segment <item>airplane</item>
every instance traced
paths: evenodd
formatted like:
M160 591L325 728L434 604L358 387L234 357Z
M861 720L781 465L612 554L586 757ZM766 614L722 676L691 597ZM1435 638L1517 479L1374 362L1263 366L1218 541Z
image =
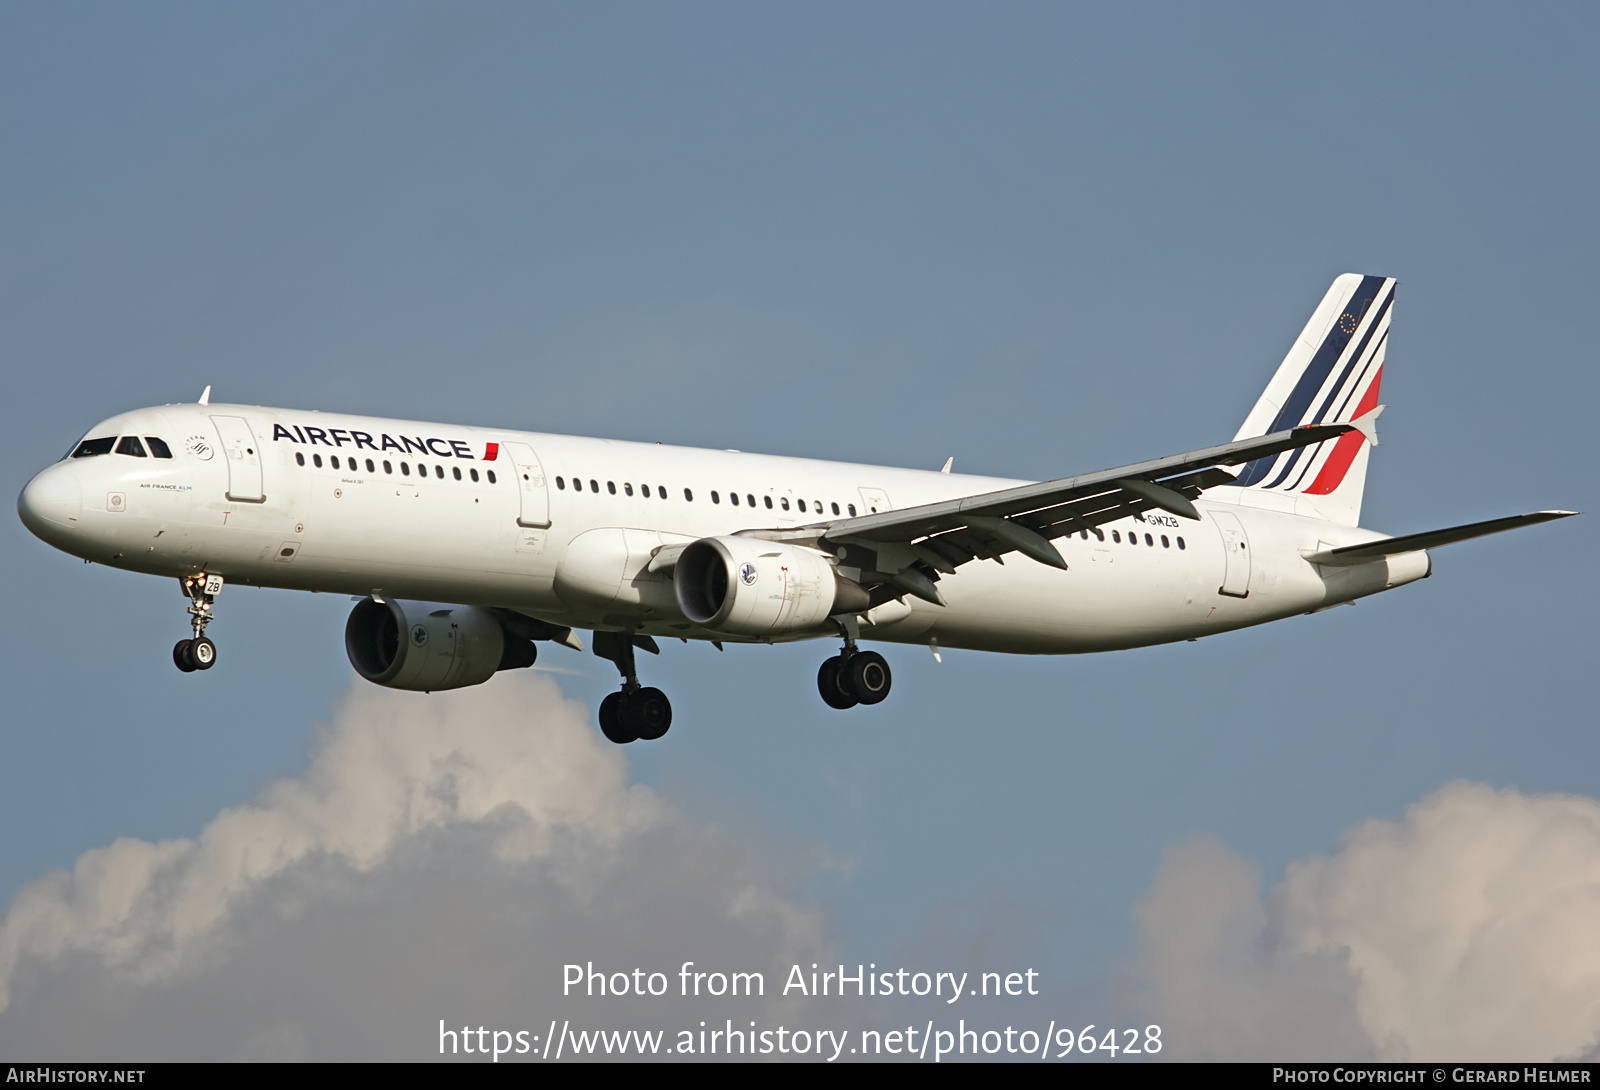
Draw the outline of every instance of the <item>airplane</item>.
M206 632L226 583L348 594L357 598L344 629L347 657L360 677L389 688L430 692L484 683L499 671L533 665L540 641L584 650L577 629L592 631L591 651L615 664L623 683L597 709L601 732L614 743L660 739L672 724L671 704L661 689L640 684L635 651L659 654L658 638L749 644L840 637L843 647L819 666L818 694L833 709L879 704L891 692L891 667L866 641L1027 654L1076 654L1189 640L1342 605L1431 575L1431 548L1576 514L1555 509L1394 537L1358 526L1397 281L1348 273L1335 280L1230 443L1092 473L1033 482L887 467L211 402L209 385L197 402L136 410L104 420L26 485L17 502L21 521L44 542L87 561L178 580L187 601L191 635L174 645L173 662L185 673L214 667L218 651Z

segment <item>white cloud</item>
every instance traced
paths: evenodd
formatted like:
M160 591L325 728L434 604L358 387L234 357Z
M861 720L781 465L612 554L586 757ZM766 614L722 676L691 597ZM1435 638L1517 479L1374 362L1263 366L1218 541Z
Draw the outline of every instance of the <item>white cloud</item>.
M1537 796L1457 782L1420 801L1399 821L1371 820L1349 831L1333 856L1297 860L1263 901L1257 871L1213 838L1196 839L1170 850L1150 891L1136 909L1142 944L1140 970L1151 1015L1163 1024L1174 1058L1531 1061L1589 1054L1600 1042L1600 800L1568 796Z
M765 971L775 983L789 963L823 954L819 916L785 892L790 882L750 846L691 822L649 789L629 783L623 752L599 739L583 706L565 700L546 677L502 675L486 686L451 694L399 694L358 683L322 737L304 775L273 784L256 803L223 811L195 839L155 843L126 839L83 855L72 870L46 876L19 893L0 925L0 1053L35 1058L395 1058L436 1056L438 1021L544 1032L550 1016L569 1017L600 1028L679 1023L692 1011L677 1007L665 1023L663 1000L561 998L562 964L592 960L609 969L673 969L684 959L711 968ZM760 1017L760 1006L693 1007L694 1016Z

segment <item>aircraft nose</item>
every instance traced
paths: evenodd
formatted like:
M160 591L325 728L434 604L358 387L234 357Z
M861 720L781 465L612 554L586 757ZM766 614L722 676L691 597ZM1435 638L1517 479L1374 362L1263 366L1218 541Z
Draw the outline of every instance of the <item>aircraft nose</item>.
M60 536L63 530L77 530L82 512L82 500L80 483L76 475L67 466L57 465L49 468L36 475L26 486L18 499L18 513L26 527L37 536L47 541Z

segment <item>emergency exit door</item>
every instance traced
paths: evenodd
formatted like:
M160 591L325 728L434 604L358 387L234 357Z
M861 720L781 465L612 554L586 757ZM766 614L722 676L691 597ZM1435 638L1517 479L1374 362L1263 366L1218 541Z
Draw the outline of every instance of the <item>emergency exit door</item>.
M1247 597L1251 572L1251 561L1246 533L1238 517L1230 512L1218 511L1213 507L1206 512L1217 527L1222 539L1225 564L1223 582L1218 591L1223 595L1242 598Z
M513 464L520 500L518 525L526 527L546 528L550 526L548 491L542 466L531 446L523 443L509 442L502 445Z

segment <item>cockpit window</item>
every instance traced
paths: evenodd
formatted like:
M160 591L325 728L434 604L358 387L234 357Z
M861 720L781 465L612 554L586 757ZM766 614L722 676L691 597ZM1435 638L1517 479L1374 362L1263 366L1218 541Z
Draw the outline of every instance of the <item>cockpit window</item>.
M145 450L137 437L133 436L124 436L116 447L116 453L140 458L147 457Z
M173 456L169 447L160 437L146 436L145 441L149 448L151 454L158 459L171 459Z
M71 457L80 458L110 454L116 441L116 436L110 437L87 439L81 442Z

